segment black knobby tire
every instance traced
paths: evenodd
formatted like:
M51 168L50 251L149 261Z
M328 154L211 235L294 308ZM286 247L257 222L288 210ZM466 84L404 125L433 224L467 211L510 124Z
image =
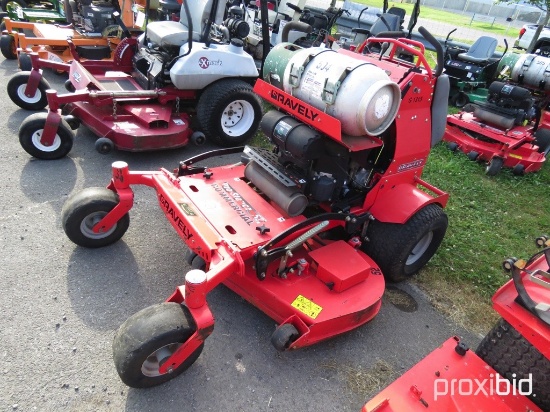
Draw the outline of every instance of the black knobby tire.
M276 328L274 332L271 337L271 342L274 347L279 351L283 351L287 350L294 341L299 337L299 333L297 329L291 324L283 324Z
M211 85L202 93L197 106L197 117L202 130L208 139L221 146L229 147L241 145L255 134L262 116L262 105L258 97L254 94L250 85L242 80L234 79L225 79Z
M496 176L501 170L505 161L502 158L498 157L493 157L489 163L486 168L486 175L491 176Z
M544 411L550 410L550 376L550 360L546 358L504 319L500 319L494 327L485 337L477 348L476 353L481 358L501 375L510 381L528 378L532 373L533 395L528 397ZM521 390L526 393L527 388Z
M7 92L10 98L15 104L24 109L35 111L44 109L48 103L46 94L46 90L51 88L47 80L42 77L39 82L35 95L31 97L25 96L24 92L30 76L30 71L23 71L14 74L7 83Z
M436 252L444 237L448 224L447 216L440 206L436 204L430 204L416 212L405 224L384 223L376 220L369 223L367 234L369 241L363 243L363 249L380 267L387 281L399 282L407 279L420 270L431 258Z
M550 129L540 128L534 133L535 137L534 144L539 146L538 151L546 156L550 151Z
M165 302L144 309L128 318L120 327L115 335L113 343L113 358L119 376L126 385L136 388L144 388L159 385L177 376L190 367L201 354L204 344L200 345L179 367L173 369L171 373L160 375L157 370L167 358L180 346L189 339L196 329L194 321L187 307L173 302Z
M59 124L56 136L51 146L45 146L40 143L41 136L46 123L47 113L35 113L25 119L22 123L19 130L19 141L24 150L29 154L37 158L45 160L54 160L66 156L72 148L74 139L74 133L67 122L62 119Z
M27 8L28 6L27 2L24 0L1 0L0 3L2 10L7 11L7 7L8 3L16 3L23 8Z
M13 60L17 59L16 43L14 36L7 34L1 35L0 40L0 51L5 58L9 60Z
M127 213L109 230L103 233L95 233L91 230L99 221L119 203L119 198L117 194L107 188L93 187L82 190L75 195L69 198L63 207L61 215L62 226L66 234L72 242L80 246L91 248L96 248L109 245L119 240L128 229L130 220Z

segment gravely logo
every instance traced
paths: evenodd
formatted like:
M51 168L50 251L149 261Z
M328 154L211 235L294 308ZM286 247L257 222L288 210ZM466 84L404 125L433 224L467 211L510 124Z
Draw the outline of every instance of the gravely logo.
M171 218L175 227L179 230L184 239L189 239L193 237L193 234L186 225L185 223L179 215L178 209L173 207L171 203L162 195L164 194L159 194L159 200L160 204L165 210L165 214Z
M311 108L305 106L298 100L293 99L293 98L278 92L277 90L271 90L270 93L272 99L279 102L293 112L301 115L313 121L318 117L319 113L314 112Z

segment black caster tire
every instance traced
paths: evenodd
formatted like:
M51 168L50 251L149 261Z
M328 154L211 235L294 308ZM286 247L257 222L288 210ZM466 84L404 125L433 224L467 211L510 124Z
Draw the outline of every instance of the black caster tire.
M192 270L193 269L199 269L204 271L206 268L206 264L205 260L201 257L197 255L197 256L194 257L191 263Z
M403 224L384 223L376 220L369 223L367 231L368 242L364 242L362 248L380 267L386 280L392 282L398 282L408 279L420 270L430 260L437 250L443 239L448 225L448 219L442 208L436 204L429 204L414 214L408 221Z
M548 236L544 235L543 235L536 238L535 243L537 247L542 248L546 246L546 242L548 242L549 238Z
M501 319L482 341L476 350L476 354L506 379L517 382L521 379L532 377L532 395L528 397L544 411L550 411L550 377L550 360L544 357L541 353L504 319ZM528 387L522 390L529 391Z
M110 153L114 150L114 144L112 140L108 138L102 137L96 140L95 144L95 148L97 152L104 155Z
M75 86L74 86L70 80L71 79L69 79L64 82L64 86L67 91L71 93L74 93L76 90Z
M508 258L503 261L502 266L503 270L508 271L506 272L511 272L514 266L515 262L517 262L518 259L515 257L511 257L513 258Z
M42 77L39 82L38 87L34 96L30 97L24 94L26 87L30 77L30 71L21 71L23 72L18 72L13 75L8 82L7 87L7 92L11 100L18 106L26 110L36 111L44 109L48 103L46 94L46 90L51 88L47 80Z
M119 198L117 194L106 188L100 188L96 187L82 190L75 195L69 198L63 207L61 215L62 226L66 234L71 241L80 246L90 248L97 248L109 245L119 240L125 233L129 226L130 219L128 213L123 216L112 228L105 232L99 233L92 232L93 227L119 203Z
M479 153L475 151L470 151L467 155L468 159L472 161L476 161L478 159L479 155Z
M18 61L19 67L21 71L31 71L32 69L32 62L30 57L27 53L21 52L18 57Z
M34 113L25 119L22 123L19 130L19 141L24 150L29 154L39 159L48 160L58 159L67 155L72 148L74 139L74 133L65 120L61 119L58 128L57 133L51 146L47 146L41 143L41 137L46 123L47 113Z
M523 176L525 173L525 166L521 164L518 164L513 168L512 173L517 176Z
M271 342L275 349L281 352L287 350L294 341L299 337L299 333L297 329L291 324L285 324L278 326L271 336Z
M197 106L197 117L202 130L208 139L221 146L229 147L240 146L255 134L262 116L262 105L249 83L236 79L225 79L217 82L210 86L202 93Z
M166 359L170 356L184 343L192 336L196 329L194 321L187 307L173 302L166 302L143 309L131 316L120 327L115 335L113 343L113 358L118 373L122 381L127 385L134 388L144 388L156 386L174 378L190 367L201 354L204 344L200 345L180 366L174 369L170 373L160 374L159 369Z
M496 176L501 170L505 161L502 158L498 157L493 157L489 163L486 168L486 175L489 176Z
M456 152L458 150L459 146L456 142L452 142L448 144L448 149L452 152Z

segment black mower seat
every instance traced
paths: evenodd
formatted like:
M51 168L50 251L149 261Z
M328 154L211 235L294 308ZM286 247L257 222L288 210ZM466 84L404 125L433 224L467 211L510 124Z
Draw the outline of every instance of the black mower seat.
M467 52L458 54L457 58L460 60L472 63L483 63L489 60L495 51L498 43L497 39L487 36L482 36L477 39Z

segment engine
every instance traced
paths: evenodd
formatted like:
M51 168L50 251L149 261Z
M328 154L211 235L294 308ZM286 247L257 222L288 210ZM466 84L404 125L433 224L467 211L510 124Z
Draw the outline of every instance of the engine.
M534 106L535 100L529 90L522 87L496 81L489 86L486 102L477 103L474 114L477 118L507 129L511 128L515 125L519 125L531 120L535 117L537 112Z
M334 211L348 210L364 201L364 194L374 184L376 172L375 165L381 152L382 139L369 139L372 145L364 150L352 151L340 141L320 132L305 122L278 110L271 110L262 118L261 129L276 147L273 151L246 147L245 152L249 160L245 170L245 176L289 215L294 216L301 214L308 207L327 202ZM288 94L272 92L271 96L291 112L300 114L314 124L319 114L312 108L321 110L341 121L342 132L350 139L367 139L371 136L380 136L385 134L396 116L400 101L400 88L389 79L385 72L374 65L325 49L318 48L295 50L294 46L288 48L283 44L275 47L270 53L264 67L264 78L279 79L278 86ZM330 86L333 79L338 79L338 86L334 90Z
M113 12L119 8L108 2L93 2L89 0L85 0L83 1L77 2L77 10L73 10L73 18L75 26L77 29L87 34L101 34L107 27L117 25L116 21L113 17Z

